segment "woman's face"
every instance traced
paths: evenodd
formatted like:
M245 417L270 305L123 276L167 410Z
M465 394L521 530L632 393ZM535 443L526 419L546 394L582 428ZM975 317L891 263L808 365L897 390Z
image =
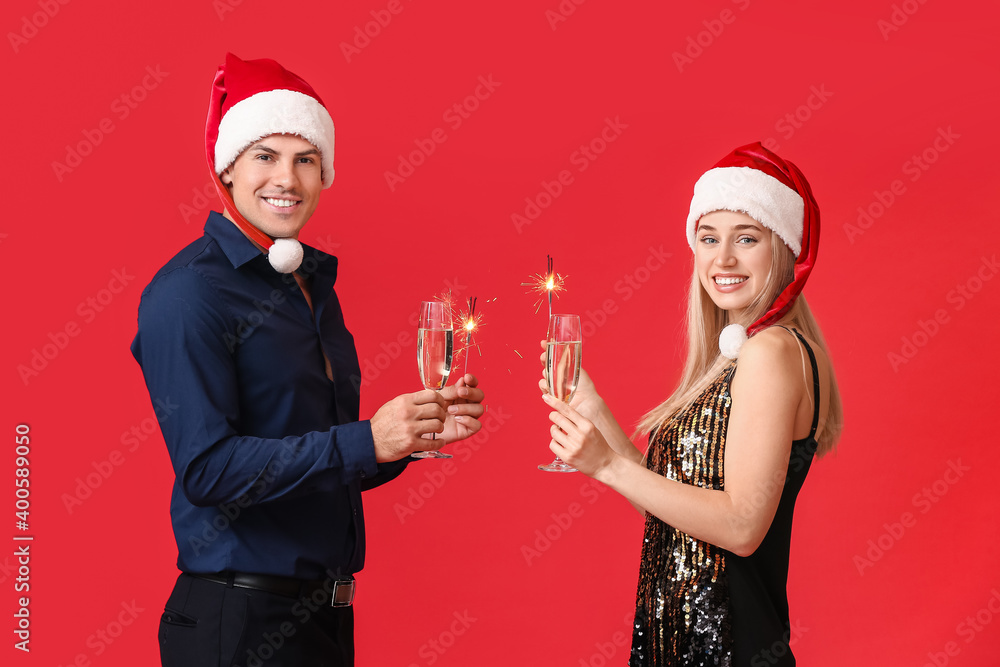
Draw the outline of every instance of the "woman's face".
M764 288L772 263L772 232L746 214L727 211L716 211L703 216L699 221L696 233L695 252L695 267L702 285L719 308L729 311L737 318Z

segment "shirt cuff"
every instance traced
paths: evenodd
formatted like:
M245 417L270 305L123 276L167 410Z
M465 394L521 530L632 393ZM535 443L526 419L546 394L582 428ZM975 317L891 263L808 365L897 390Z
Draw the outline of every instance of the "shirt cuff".
M376 459L370 420L366 420L339 425L334 428L333 434L336 441L336 448L340 455L344 473L344 477L347 481L372 477L378 473L378 465Z

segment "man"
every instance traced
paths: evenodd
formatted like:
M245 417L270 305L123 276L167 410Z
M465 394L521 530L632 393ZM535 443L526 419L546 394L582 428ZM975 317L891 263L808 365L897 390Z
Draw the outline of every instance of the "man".
M370 420L359 421L359 362L334 291L338 259L296 241L333 178L333 120L309 84L271 60L243 61L230 54L216 76L206 133L206 147L226 214L210 213L203 236L166 263L143 292L132 352L141 367L154 405L170 400L181 407L160 424L176 475L170 508L181 573L161 619L159 638L163 665L353 665L353 574L363 567L365 540L361 493L400 474L411 452L434 449L479 431L483 394L470 374L444 390L401 395L380 408Z

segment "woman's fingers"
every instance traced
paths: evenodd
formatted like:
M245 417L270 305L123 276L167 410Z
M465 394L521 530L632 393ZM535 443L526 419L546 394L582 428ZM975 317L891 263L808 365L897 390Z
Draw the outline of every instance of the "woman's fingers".
M564 432L574 437L578 436L580 432L575 423L567 417L557 412L552 412L549 416L552 424Z

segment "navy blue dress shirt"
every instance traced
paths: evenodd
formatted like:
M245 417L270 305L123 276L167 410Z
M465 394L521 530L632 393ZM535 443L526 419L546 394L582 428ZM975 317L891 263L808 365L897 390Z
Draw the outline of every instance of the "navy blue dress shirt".
M176 255L154 277L142 294L132 354L140 364L153 404L174 403L179 408L160 422L175 474L170 510L182 571L198 573L237 571L314 579L356 572L363 567L365 539L361 491L399 475L407 463L376 464L370 421L359 421L360 371L353 337L347 329L334 288L338 259L306 245L300 275L306 279L316 314L310 309L293 276L278 274L259 250L225 216L211 212L203 236ZM323 352L330 361L333 380L326 373Z

